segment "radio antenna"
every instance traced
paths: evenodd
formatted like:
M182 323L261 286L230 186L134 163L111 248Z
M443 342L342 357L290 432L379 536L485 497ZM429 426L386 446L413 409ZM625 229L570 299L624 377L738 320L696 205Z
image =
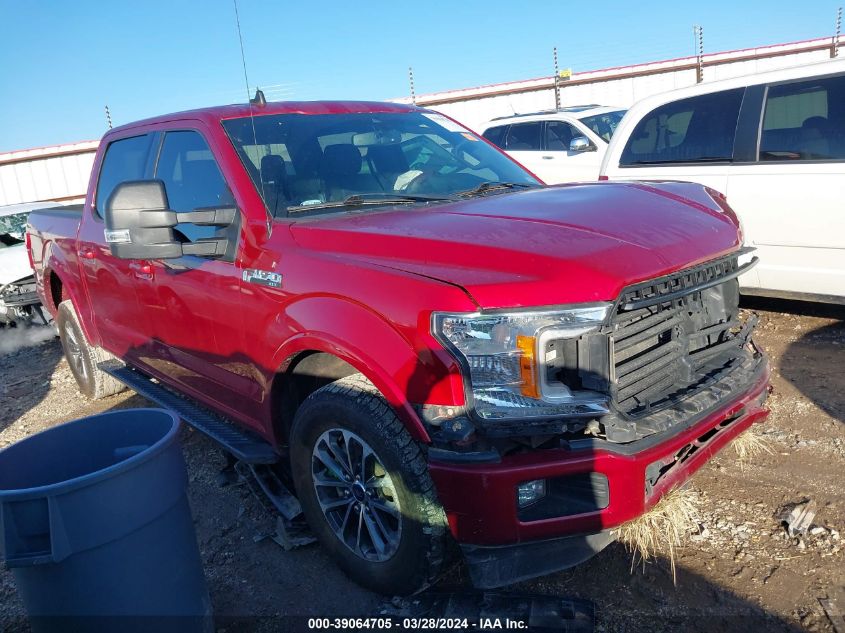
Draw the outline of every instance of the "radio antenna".
M233 0L242 61L245 83L246 93L253 136L254 145L259 161L259 175L258 179L261 191L262 199L268 218L268 235L272 229L272 216L267 206L267 199L265 193L263 180L260 174L260 152L258 147L253 108L254 102L250 97L250 93L241 28L240 24L237 0ZM266 102L264 98L263 92L257 89L256 92L255 102L263 107Z

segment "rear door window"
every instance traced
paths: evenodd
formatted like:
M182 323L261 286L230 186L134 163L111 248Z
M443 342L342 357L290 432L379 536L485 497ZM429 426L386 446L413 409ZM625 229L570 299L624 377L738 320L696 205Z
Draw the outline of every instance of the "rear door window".
M841 76L770 86L767 93L760 140L759 161L795 161L845 159L845 76Z
M105 209L109 197L117 185L123 182L143 179L151 143L151 135L142 135L113 141L109 144L104 157L98 180L95 201L95 211L100 216Z
M621 156L620 166L713 162L723 162L732 160L736 128L744 87L680 100L658 107L641 119L630 136Z
M509 151L539 151L543 148L541 144L543 123L542 121L513 124L511 125L505 137L505 148Z

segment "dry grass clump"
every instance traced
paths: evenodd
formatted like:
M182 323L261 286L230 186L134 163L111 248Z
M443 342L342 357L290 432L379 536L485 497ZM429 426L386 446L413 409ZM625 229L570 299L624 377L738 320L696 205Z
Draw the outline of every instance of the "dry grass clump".
M749 428L731 443L738 456L738 464L743 471L749 462L764 453L773 454L769 440L756 433L753 428Z
M675 562L675 548L683 545L687 537L698 526L696 508L698 497L694 491L686 488L676 488L667 493L654 507L639 517L623 524L616 529L618 539L633 553L632 571L638 556L644 562L659 554L664 554L669 558L674 581L676 577Z

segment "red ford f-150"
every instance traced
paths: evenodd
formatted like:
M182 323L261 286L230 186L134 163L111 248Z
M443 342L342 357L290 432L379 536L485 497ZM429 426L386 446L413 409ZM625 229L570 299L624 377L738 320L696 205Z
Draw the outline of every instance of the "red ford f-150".
M739 315L737 278L750 264L736 217L720 194L695 184L594 182L549 188L484 140L441 114L405 105L356 102L314 102L217 107L155 118L110 130L99 147L83 212L34 211L26 234L41 300L56 317L65 353L82 392L91 399L115 393L125 384L177 412L245 463L270 464L294 489L310 527L340 565L356 581L382 593L411 593L433 580L452 552L461 552L477 587L494 587L572 566L594 555L614 539L613 528L640 515L746 428L766 417L767 363L750 338L754 322Z

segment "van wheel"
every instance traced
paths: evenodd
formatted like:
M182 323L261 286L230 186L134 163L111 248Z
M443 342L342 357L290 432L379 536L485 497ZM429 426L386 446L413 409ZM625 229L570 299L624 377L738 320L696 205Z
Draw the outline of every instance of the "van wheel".
M291 433L291 462L295 486L309 525L343 571L357 583L381 594L408 595L426 587L437 578L444 561L446 545L446 522L443 510L437 498L424 455L391 408L371 383L359 373L336 381L317 390L308 397L297 412Z
M91 399L98 399L121 392L125 387L122 383L98 368L98 363L115 358L115 357L101 348L90 345L83 332L72 304L70 300L64 300L58 307L56 323L63 350L69 366L82 394Z

